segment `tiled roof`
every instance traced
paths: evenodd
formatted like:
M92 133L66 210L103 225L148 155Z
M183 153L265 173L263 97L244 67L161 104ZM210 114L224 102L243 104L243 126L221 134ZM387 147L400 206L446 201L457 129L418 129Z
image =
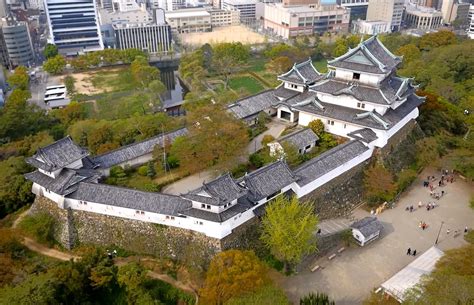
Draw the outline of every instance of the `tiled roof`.
M219 202L219 205L223 205L244 195L245 191L240 187L236 183L229 173L227 173L207 183L203 183L203 190L214 198L217 198Z
M303 186L313 181L349 161L367 151L369 148L359 141L353 140L339 145L304 163L294 171L294 174L301 178L297 183L302 186Z
M208 211L194 208L190 208L182 211L180 214L200 219L202 219L214 222L223 222L249 209L253 207L253 205L247 202L245 203L238 203L220 213L215 213Z
M273 91L274 96L278 97L280 99L287 99L295 96L301 93L299 92L285 88L283 83L274 90Z
M286 142L294 146L298 149L302 149L309 145L314 144L317 140L318 142L319 138L311 129L307 128L306 128L291 133L277 139L277 142L281 143Z
M160 193L145 192L132 189L113 186L104 184L86 183L80 183L77 190L66 197L95 203L110 205L137 210L162 214L178 216L178 212L182 211L191 207L191 201L182 198L178 196L168 195Z
M372 37L362 42L355 48L350 50L343 55L333 60L328 62L328 66L356 71L371 73L379 73L377 74L387 73L393 70L401 62L401 58L394 55L380 42L376 36L372 36Z
M383 225L378 221L376 217L366 217L362 219L355 222L351 225L351 228L354 228L359 230L364 236L365 237L369 237L369 236L382 230L383 229Z
M355 82L350 83L333 79L329 79L316 84L310 87L310 90L326 93L337 96L345 94L350 95L360 101L364 101L376 104L389 105L403 97L403 95L397 96L396 94L398 90L403 83L400 79L395 77L393 78L389 78L385 81L381 83L379 88L359 84ZM413 92L411 89L409 93Z
M25 178L31 181L40 185L48 190L60 195L66 195L76 190L79 182L84 181L88 181L92 179L98 179L98 175L96 175L94 171L89 170L85 170L79 171L68 169L63 169L57 177L53 178L38 171L33 172L25 174Z
M89 155L89 152L75 144L69 136L66 137L51 144L42 148L39 148L35 154L31 157L26 159L26 162L35 167L42 169L46 171L53 171L62 168L66 167L68 165Z
M374 141L378 138L373 130L369 128L365 128L357 130L356 130L347 134L349 136L353 138L361 141L366 143L370 143Z
M316 70L312 64L311 58L307 59L309 60L296 64L294 64L291 70L283 74L278 76L278 80L287 81L304 85L311 84L325 77L325 75L320 73Z
M158 135L149 139L124 146L101 155L95 157L93 160L95 163L99 164L100 168L109 168L113 166L127 161L132 160L143 155L151 153L156 145L163 147L163 138L171 144L177 137L187 135L188 131L185 127L177 130L166 133L163 135Z
M228 109L235 117L239 119L243 119L257 114L266 109L270 108L273 104L278 102L279 100L273 93L273 89L269 89L252 96L247 97L243 99L239 100L234 103L229 105Z
M327 103L319 102L319 106L315 102L310 102L293 106L297 110L315 114L329 118L346 122L361 126L384 130L389 129L401 120L414 109L422 104L424 99L413 94L410 94L405 102L395 109L390 109L382 116L374 111L370 112L358 109L351 108Z
M241 181L241 186L242 185L249 190L249 199L253 201L257 201L271 195L294 182L296 178L286 164L282 161L276 161L244 176Z

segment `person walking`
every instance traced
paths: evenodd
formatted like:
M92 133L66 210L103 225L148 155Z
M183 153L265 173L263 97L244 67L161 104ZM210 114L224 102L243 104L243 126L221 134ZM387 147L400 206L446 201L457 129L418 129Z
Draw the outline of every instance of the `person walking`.
M411 255L411 248L408 248L407 253L407 255Z
M417 253L416 249L414 250L412 255L415 256L416 256L416 251Z
M468 233L468 227L466 226L464 230L464 233Z
M450 231L450 229L447 229L447 230L446 234L449 235Z

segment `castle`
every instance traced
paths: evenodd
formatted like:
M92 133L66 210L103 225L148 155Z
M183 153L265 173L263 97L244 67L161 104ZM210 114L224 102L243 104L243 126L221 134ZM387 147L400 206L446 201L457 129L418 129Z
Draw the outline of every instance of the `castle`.
M108 176L111 166L136 166L150 160L153 147L172 141L177 137L187 135L186 128L123 147L105 154L94 157L67 137L40 149L26 161L38 169L24 176L33 182L32 192L38 196L46 197L63 210L83 211L120 218L158 224L200 233L210 238L220 240L230 235L239 227L250 220L263 214L266 203L280 195L294 195L300 198L316 192L327 183L369 160L376 149L383 148L394 135L418 116L418 107L424 99L417 96L411 79L396 77L396 69L402 59L395 56L374 36L362 42L355 48L328 63L329 72L324 74L317 72L310 60L293 66L291 70L277 78L283 83L278 87L238 101L228 107L229 112L250 124L255 123L259 113L263 111L280 119L306 126L313 120L321 118L327 131L350 140L306 162L292 171L283 161L277 161L237 179L226 173L195 190L179 196L148 192L99 183L101 177Z

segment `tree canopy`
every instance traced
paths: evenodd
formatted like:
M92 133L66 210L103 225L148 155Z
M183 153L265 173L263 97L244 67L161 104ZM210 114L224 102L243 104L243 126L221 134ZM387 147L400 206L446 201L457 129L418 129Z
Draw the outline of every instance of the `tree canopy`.
M57 46L53 44L47 43L44 49L43 54L47 60L48 59L49 59L58 55L58 50Z
M13 74L8 77L8 81L9 85L15 89L28 90L29 79L28 70L25 66L19 66L14 70Z
M49 58L43 65L43 69L47 72L51 74L58 74L62 73L66 65L66 61L64 57L60 55L56 55L56 56Z
M253 292L268 283L267 271L265 266L259 260L253 251L228 250L217 254L212 260L208 269L204 286L200 292L203 304L216 305L221 305L230 299L244 294Z
M299 263L304 256L316 250L316 242L314 233L318 222L318 219L314 212L314 208L312 204L308 202L300 202L296 196L289 199L281 194L266 207L266 213L262 220L262 232L261 239L273 255L286 263L295 264Z
M229 76L234 72L239 69L247 62L250 55L249 51L249 47L245 46L239 42L233 42L231 43L222 43L218 44L213 47L212 64L213 69L218 73L224 77L225 85L227 89L229 80Z

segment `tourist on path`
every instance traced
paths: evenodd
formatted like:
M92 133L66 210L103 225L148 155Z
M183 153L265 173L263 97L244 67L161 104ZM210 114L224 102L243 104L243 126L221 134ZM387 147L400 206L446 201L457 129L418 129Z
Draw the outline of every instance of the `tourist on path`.
M417 253L416 249L414 250L412 255L415 256L416 256L416 251Z
M408 248L407 253L407 255L410 255L411 253L411 248Z

